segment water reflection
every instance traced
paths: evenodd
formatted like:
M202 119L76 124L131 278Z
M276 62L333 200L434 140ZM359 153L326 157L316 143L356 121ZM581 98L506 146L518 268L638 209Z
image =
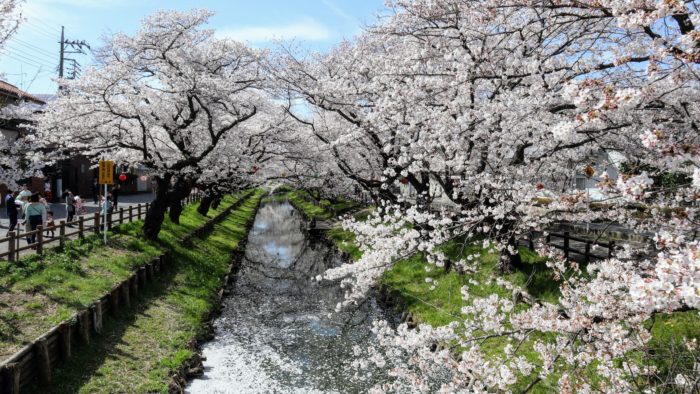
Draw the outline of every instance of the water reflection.
M381 316L382 312L371 299L355 310L337 314L330 314L344 295L336 284L319 284L312 279L330 267L342 263L336 251L321 243L311 242L302 230L305 223L288 202L270 202L261 206L250 234L245 257L233 291L225 301L223 314L215 321L216 339L204 346L205 376L193 381L187 389L192 393L298 393L357 392L366 391L368 382L355 381L350 365L353 345L369 345L373 339L369 330L372 319Z

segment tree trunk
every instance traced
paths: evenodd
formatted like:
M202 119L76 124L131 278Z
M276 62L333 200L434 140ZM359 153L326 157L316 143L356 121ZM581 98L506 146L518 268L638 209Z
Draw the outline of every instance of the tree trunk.
M206 216L212 204L213 200L213 196L207 194L203 197L197 210L200 215Z
M182 202L191 192L192 188L192 183L185 179L177 179L177 180L173 188L173 192L169 195L169 217L172 222L179 225L180 224L179 219L184 209Z
M174 223L179 225L180 224L179 219L183 210L184 210L182 203L180 199L175 199L170 202L169 207L169 212L168 212L170 220Z
M151 204L144 221L143 230L144 237L149 240L157 240L165 215L168 205L168 198L170 187L170 182L171 176L167 175L163 177L157 177L155 178L157 185L156 195L154 200Z
M221 197L216 197L213 201L211 205L211 208L215 210L217 209L220 204L222 200Z
M509 247L502 251L500 255L499 264L499 268L502 273L511 273L521 266L522 262L518 247L518 243L513 234L508 239L508 245ZM517 252L514 254L510 254L507 250L512 248Z

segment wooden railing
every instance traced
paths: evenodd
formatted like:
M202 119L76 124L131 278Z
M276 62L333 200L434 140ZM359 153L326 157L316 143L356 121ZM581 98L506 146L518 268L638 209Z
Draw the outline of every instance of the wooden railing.
M94 336L102 333L103 322L108 313L114 315L119 311L128 309L138 301L137 297L145 291L147 285L160 277L172 264L170 253L166 252L137 268L125 279L116 285L107 293L76 313L70 318L58 324L5 360L0 360L0 394L8 393L19 394L22 390L35 382L40 384L39 388L49 389L52 379L52 374L55 368L65 362L78 352L90 352L89 346ZM236 209L249 200L256 191L253 190L242 195L233 203L216 216L181 239L183 243L189 242L195 237L201 237L214 229L214 225L221 222ZM202 197L194 195L184 200L187 204L197 201ZM246 224L247 229L251 228L255 215L253 214ZM246 241L242 240L236 253L240 253Z
M17 261L22 252L35 253L40 255L44 253L46 246L55 245L63 247L66 241L74 237L83 238L88 234L99 234L104 229L103 216L99 211L89 215L81 216L70 222L63 220L52 226L37 226L36 230L25 232L10 231L5 238L0 238L0 260ZM131 205L127 208L121 207L107 215L107 228L111 230L113 226L144 219L150 207L150 202L136 205ZM182 200L185 205L201 200L201 194L194 193ZM30 244L24 240L34 236L36 241ZM47 236L46 232L51 232L52 236Z
M615 241L603 242L571 236L569 232L562 233L548 233L546 237L546 243L563 251L565 258L569 259L571 252L583 256L585 262L589 262L591 258L600 259L606 257L593 254L592 249L593 246L605 248L607 249L607 258L613 257L615 249ZM584 250L581 250L571 247L571 241L576 241L584 244ZM559 238L563 239L563 245L559 245L551 242L553 238ZM530 243L532 243L532 238L530 238Z

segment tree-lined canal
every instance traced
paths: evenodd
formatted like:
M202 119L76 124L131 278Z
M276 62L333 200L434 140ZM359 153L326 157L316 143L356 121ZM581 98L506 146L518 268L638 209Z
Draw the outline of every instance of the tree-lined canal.
M372 298L355 310L334 314L336 304L343 299L343 292L337 284L316 282L314 278L329 268L341 263L339 252L324 243L312 241L302 229L307 225L299 213L287 202L270 201L261 205L250 233L245 256L232 292L225 300L223 313L215 322L216 338L203 347L205 374L192 382L188 388L189 393L328 392L358 392L367 390L372 384L353 378L353 370L350 366L354 346L369 346L373 338L370 328L372 320L385 314Z

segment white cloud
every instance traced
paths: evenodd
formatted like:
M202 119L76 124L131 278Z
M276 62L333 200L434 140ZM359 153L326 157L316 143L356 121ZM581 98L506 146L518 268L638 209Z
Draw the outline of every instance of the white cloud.
M230 38L238 41L249 42L260 42L275 39L289 40L293 39L307 41L324 41L332 39L334 35L332 31L327 27L310 18L301 21L285 25L263 26L251 26L236 28L223 28L217 29L216 36Z
M68 6L82 8L106 8L118 6L122 6L127 5L130 1L118 0L32 0L36 3L39 3L49 5L64 6Z
M323 3L334 13L348 22L354 25L361 22L358 18L354 17L337 5L334 1L330 0L322 0Z

